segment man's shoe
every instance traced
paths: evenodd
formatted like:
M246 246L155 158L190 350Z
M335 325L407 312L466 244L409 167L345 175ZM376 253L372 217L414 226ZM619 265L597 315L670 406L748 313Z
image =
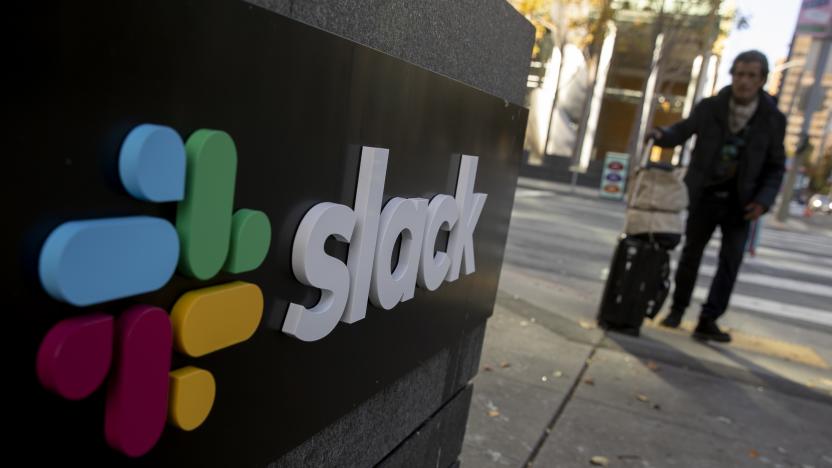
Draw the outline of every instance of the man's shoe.
M714 320L704 319L700 319L698 324L693 333L693 338L704 341L711 341L727 343L731 341L731 335L725 332L721 331Z
M660 325L669 328L678 328L682 320L683 314L685 312L681 311L672 310L660 323Z

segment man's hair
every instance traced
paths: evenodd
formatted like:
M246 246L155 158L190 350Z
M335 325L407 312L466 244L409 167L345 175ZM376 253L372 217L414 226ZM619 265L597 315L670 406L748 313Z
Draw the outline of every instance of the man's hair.
M729 71L733 75L738 62L748 63L755 62L760 63L761 67L762 78L766 79L769 72L768 60L764 54L757 50L749 50L743 52L736 56Z

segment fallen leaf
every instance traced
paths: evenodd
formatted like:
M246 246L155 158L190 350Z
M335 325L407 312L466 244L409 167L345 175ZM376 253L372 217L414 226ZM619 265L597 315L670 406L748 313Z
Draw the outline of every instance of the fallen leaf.
M597 328L597 324L583 320L579 320L578 324L579 324L580 327L584 329L589 330Z
M603 456L593 456L590 460L590 464L597 466L604 466L604 467L608 466L609 462L608 458Z
M595 383L593 378L589 377L589 378L584 379L583 383L587 385L593 385L593 387Z
M500 367L503 368L507 368L511 366L512 365L508 362L504 361L500 363Z
M758 451L754 449L750 449L748 453L748 457L754 459L758 458L759 457L759 453Z
M657 371L659 368L659 366L655 361L649 360L646 365L648 369L649 369L652 371Z
M491 366L487 365L486 364L483 368L483 369L485 372L489 372L493 371L493 368Z
M649 401L649 399L646 395L640 394L636 394L635 397L640 401L645 402Z
M500 415L500 412L496 410L491 410L488 412L488 416L491 417L496 417Z

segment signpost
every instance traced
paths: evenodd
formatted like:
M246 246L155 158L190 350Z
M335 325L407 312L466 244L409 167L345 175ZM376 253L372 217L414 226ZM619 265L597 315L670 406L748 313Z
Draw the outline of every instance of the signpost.
M814 78L808 94L799 135L799 143L785 178L776 215L777 219L781 222L785 222L789 216L790 205L794 194L794 185L800 168L813 149L809 142L811 125L815 114L821 107L825 98L825 92L822 85L832 47L832 0L804 0L802 4L795 35L800 34L811 35L815 41L820 41L819 54L813 70ZM825 137L821 136L821 142Z

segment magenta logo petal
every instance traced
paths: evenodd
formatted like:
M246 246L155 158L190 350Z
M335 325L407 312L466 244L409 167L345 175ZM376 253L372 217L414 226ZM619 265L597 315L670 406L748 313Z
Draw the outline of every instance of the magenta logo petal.
M87 397L102 384L110 368L113 345L113 317L99 312L87 315L63 320L51 328L41 343L37 357L37 375L42 385L49 390L67 399L78 400Z
M195 375L189 366L171 372L173 325L167 311L155 306L139 305L129 308L117 317L96 313L61 321L50 330L41 343L36 362L37 376L43 387L67 399L76 400L87 397L107 382L104 428L106 442L116 451L132 457L139 457L151 450L161 436L170 413L173 426L192 431L204 421L211 409L215 395L215 382L210 372L200 369ZM38 273L44 290L54 299L82 307L157 290L170 280L180 259L180 237L194 228L188 221L179 231L166 219L142 215L67 221L49 233L38 258ZM199 162L196 166L187 162L186 148L175 130L157 125L141 125L132 130L123 145L119 157L119 173L126 191L135 198L156 203L177 201L193 210L193 194L183 199L187 172L210 177L203 183L212 193L217 186L212 181L218 177L231 187L230 196L222 201L228 209L227 223L234 248L228 254L228 238L223 244L219 266L232 273L254 270L264 260L271 240L271 229L266 213L242 208L232 215L236 151L229 136L223 132L199 130L194 135L208 136L222 134L234 151L232 170L223 172ZM262 294L254 284L259 302L255 301L248 334L230 333L240 339L220 346L235 344L251 336L262 315ZM220 324L186 325L177 323L177 333L208 333L207 341L212 342ZM199 197L199 210L216 211L209 193ZM209 309L225 308L232 313L236 304L213 303ZM199 255L212 257L218 254L210 249L200 251ZM241 317L236 317L232 329L239 329Z
M172 350L172 328L168 314L160 308L146 305L138 305L130 308L121 315L116 324L116 349L113 375L109 381L105 413L105 437L110 446L130 456L137 457L143 455L152 448L161 436L167 417L170 367Z

